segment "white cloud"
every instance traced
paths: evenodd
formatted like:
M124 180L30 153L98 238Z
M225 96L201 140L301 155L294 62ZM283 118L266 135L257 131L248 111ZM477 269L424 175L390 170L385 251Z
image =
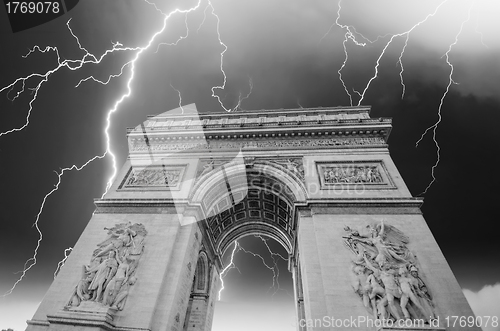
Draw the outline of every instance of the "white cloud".
M497 323L499 323L500 315L500 283L496 283L498 284L485 286L477 292L472 291L467 289L463 289L464 294L476 316L496 316ZM492 327L490 319L490 325L483 327L483 331L500 331L500 326L496 323L497 327Z

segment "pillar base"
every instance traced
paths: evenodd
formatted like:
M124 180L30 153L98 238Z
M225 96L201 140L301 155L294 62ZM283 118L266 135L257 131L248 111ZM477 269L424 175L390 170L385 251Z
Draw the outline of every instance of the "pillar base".
M113 322L113 316L118 310L103 305L100 303L89 301L84 301L77 307L66 307L63 309L52 315L47 315L47 319L51 325L56 324L67 324L99 328L103 330L114 330L115 326Z

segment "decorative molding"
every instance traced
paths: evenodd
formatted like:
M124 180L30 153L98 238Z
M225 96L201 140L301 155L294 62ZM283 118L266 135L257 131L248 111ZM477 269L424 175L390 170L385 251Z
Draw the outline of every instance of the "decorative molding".
M276 111L266 111L262 113L249 111L232 114L223 113L217 114L200 114L196 116L176 116L166 117L158 116L151 118L145 122L145 127L151 130L176 131L195 130L201 128L207 129L232 128L270 127L303 126L316 126L320 124L339 125L348 123L361 124L371 124L383 122L389 122L392 120L387 118L375 119L370 118L368 112L370 107L358 108L354 108L342 107L342 109L335 109L321 108L302 110L293 109Z
M211 150L217 150L228 149L237 150L241 149L252 150L266 148L278 149L325 148L349 148L373 146L376 147L386 146L385 140L380 137L359 137L339 138L335 137L329 138L316 138L306 139L302 138L288 139L272 139L274 138L265 139L255 138L258 140L210 140L210 136L207 140L198 139L198 141L192 142L178 142L176 139L171 142L161 139L157 141L153 139L149 139L147 144L143 138L135 138L130 140L130 152L178 151Z
M305 182L303 160L302 162L302 157L292 157L281 158L279 157L245 157L242 161L247 168L252 168L257 164L268 164L281 169L284 171L292 174L299 178L303 182ZM196 173L196 182L202 177L210 173L215 170L221 169L225 165L235 161L235 159L227 158L212 158L208 159L200 159ZM240 164L240 162L236 162L236 164Z
M299 208L298 211L298 216L301 218L312 217L312 210L309 208Z
M358 190L373 189L379 190L382 189L395 189L396 187L389 174L382 160L369 160L365 161L328 161L316 162L316 166L320 184L322 190L329 190L333 189L347 187L357 188Z

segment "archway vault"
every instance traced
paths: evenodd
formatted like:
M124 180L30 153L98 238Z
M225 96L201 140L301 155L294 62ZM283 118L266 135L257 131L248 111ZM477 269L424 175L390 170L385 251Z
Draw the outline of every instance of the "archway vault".
M282 244L291 256L294 252L294 244L296 240L296 232L297 220L295 214L295 208L296 204L306 200L307 196L304 184L297 175L283 167L266 161L255 163L232 162L203 176L195 185L191 202L201 206L205 217L203 222L215 250L221 257L231 243L239 238L249 235L260 234L270 237Z

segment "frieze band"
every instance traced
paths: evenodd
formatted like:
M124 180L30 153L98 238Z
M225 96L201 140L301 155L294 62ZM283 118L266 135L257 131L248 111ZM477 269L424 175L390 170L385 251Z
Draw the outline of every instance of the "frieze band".
M244 141L211 141L187 142L176 142L168 143L164 142L156 143L151 141L147 144L142 140L134 140L130 145L130 150L134 152L149 151L176 151L193 150L236 149L278 148L297 148L324 147L326 148L348 146L367 146L374 145L378 146L386 144L385 139L378 137L370 137L368 138L336 138L320 139L268 140Z

